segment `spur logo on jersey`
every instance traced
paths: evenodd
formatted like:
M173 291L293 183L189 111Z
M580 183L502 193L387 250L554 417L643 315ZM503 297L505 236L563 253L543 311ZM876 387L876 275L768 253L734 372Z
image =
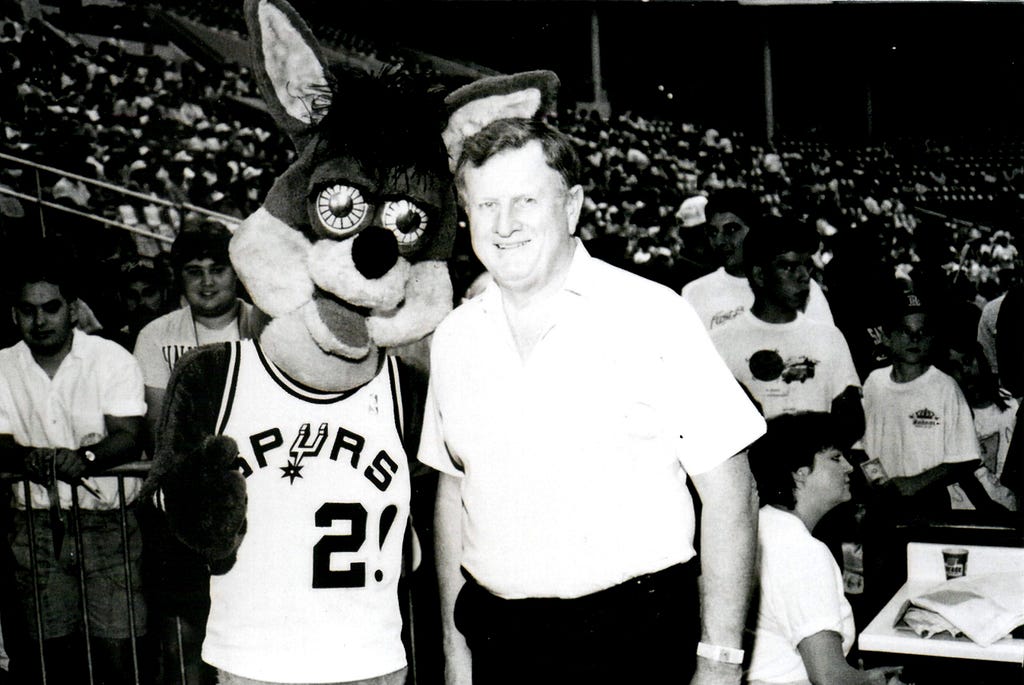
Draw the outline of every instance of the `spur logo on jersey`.
M315 431L310 423L303 423L294 431L286 431L279 427L274 427L249 435L251 457L240 454L237 458L236 465L247 479L257 471L268 467L272 461L285 459L286 463L276 467L282 471L281 478L288 478L291 484L302 477L303 459L327 457L332 462L341 461L360 473L382 493L387 490L399 468L398 463L384 450L380 450L363 468L366 443L365 437L342 426L332 428L326 421L318 425ZM255 470L250 460L255 461Z

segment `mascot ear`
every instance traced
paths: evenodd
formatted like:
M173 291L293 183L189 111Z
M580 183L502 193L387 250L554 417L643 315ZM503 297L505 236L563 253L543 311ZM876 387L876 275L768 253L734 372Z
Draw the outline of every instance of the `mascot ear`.
M445 98L450 120L441 135L448 151L450 169L454 172L465 140L492 122L500 119L509 118L541 119L555 112L560 81L555 73L548 71L532 71L506 76L487 77L457 89Z
M302 150L302 142L311 129L323 116L330 104L331 97L323 54L310 29L289 4L283 0L245 0L244 13L250 36L250 51L253 71L270 113L278 127L291 138L297 149Z

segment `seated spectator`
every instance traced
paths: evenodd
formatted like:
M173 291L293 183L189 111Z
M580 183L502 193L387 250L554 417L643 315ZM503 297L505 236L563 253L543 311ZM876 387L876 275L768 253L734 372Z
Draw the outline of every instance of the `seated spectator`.
M129 682L133 670L125 583L118 478L95 475L139 456L145 411L142 375L135 359L116 343L75 330L78 313L73 265L53 243L31 246L18 262L12 283L13 313L22 341L0 351L0 457L8 470L23 471L32 482L28 503L21 483L14 484L14 500L21 514L15 516L12 542L18 591L31 635L42 638L47 672L51 682L86 683L86 661L81 639L80 601L86 600L94 668L103 682ZM145 633L146 615L140 584L141 541L134 512L127 510L127 526L136 636ZM139 479L125 479L125 493L129 504L139 488ZM71 540L64 540L76 527L84 546L80 559ZM34 592L40 592L42 635L36 625ZM85 598L80 596L79 565L85 565ZM76 521L70 516L74 488L80 507ZM26 674L25 682L36 682Z
M161 274L149 260L131 260L122 265L120 274L121 278L117 294L117 299L123 313L123 324L113 338L126 349L133 350L137 336L143 327L166 312L168 289Z
M745 189L733 188L716 192L705 205L706 228L712 249L721 261L721 266L715 271L685 285L680 293L695 309L708 331L727 325L754 304L754 294L744 269L744 241L750 231L773 230L773 226L761 226L758 218L762 213L755 196ZM811 318L833 323L832 315L827 301L818 283L811 278L804 300L797 307Z
M766 419L783 414L810 411L834 412L849 445L861 436L863 428L863 412L860 401L860 381L842 333L833 324L811 318L800 311L800 306L807 301L810 284L810 259L818 245L816 233L804 225L766 218L760 229L749 233L742 248L747 279L755 296L750 310L741 310L727 326L720 326L711 330L712 341L734 375L749 391L762 408Z
M812 683L816 685L881 685L898 683L899 667L882 667L864 671L854 668L845 660L855 640L854 614L844 594L843 577L829 549L811 534L817 524L834 507L849 500L851 466L838 446L842 441L829 414L804 413L778 417L769 421L766 435L749 448L749 458L761 503L758 531L760 596L748 678L749 685L769 683Z

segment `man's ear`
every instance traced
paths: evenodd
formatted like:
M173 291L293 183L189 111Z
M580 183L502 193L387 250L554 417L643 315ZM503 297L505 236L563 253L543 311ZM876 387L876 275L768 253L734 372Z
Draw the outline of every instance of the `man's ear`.
M891 334L888 329L884 327L879 327L879 337L880 341L884 347L890 350L893 348L891 342L892 338Z
M80 300L76 298L74 301L69 302L68 307L71 321L76 328L79 324L80 310L79 304Z
M802 466L792 473L795 486L798 488L802 487L805 483L811 471L811 467L807 466Z
M748 280L753 288L755 285L759 291L764 288L764 268L760 266L756 266L751 266L748 272Z
M575 235L577 226L581 212L584 198L584 192L582 186L578 184L568 190L565 206L569 228L569 235Z

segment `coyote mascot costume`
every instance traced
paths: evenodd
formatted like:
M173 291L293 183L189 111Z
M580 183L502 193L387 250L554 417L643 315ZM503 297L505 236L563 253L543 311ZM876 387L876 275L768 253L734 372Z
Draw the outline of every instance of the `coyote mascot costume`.
M486 79L455 92L446 105L453 114L444 133L445 102L397 75L368 76L329 68L308 26L284 0L245 0L253 69L270 114L295 145L297 159L273 184L262 206L237 228L230 246L231 261L262 317L257 340L202 347L177 363L168 388L154 465L146 490L158 492L172 532L208 560L211 570L211 607L202 659L218 669L221 683L404 683L406 660L397 590L410 498L410 453L418 437L422 393L389 350L424 339L452 308L453 294L446 263L451 254L456 223L455 195L450 170L463 139L496 117L528 115L550 104L534 87L524 98L516 94L531 82L531 75Z

